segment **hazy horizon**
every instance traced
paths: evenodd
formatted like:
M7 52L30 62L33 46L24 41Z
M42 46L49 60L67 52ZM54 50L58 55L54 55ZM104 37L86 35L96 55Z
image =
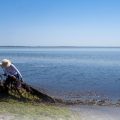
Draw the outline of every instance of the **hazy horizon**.
M26 46L22 45L18 46L19 45L15 45L11 46L13 45L7 45L9 46L5 45L7 46L4 45L0 46L1 47L36 47L34 48L38 47L39 49L39 47L44 48L120 48L120 46L36 46L34 45L35 46L29 45L24 45Z

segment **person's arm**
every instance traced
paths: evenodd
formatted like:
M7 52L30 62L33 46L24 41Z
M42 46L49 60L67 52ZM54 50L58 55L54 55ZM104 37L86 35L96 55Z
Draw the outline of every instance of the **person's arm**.
M17 73L22 80L22 76L18 69L17 69L13 64L11 65Z
M4 74L2 75L7 76L15 77L13 76L15 75L13 75L8 72L7 72L6 68L1 67L3 70ZM12 67L13 67L13 66L12 65Z
M3 68L4 74L4 76L9 76L14 77L14 75L10 74L12 73L7 72L7 70Z
M4 73L1 75L7 76L7 71L1 66L2 69Z

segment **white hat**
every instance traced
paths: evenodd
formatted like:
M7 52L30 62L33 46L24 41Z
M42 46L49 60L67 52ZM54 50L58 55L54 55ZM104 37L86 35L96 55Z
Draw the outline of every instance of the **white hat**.
M7 63L7 66L5 67L9 67L11 65L11 61L7 59L3 59L2 62L1 64L0 62L0 65L4 65L2 64Z

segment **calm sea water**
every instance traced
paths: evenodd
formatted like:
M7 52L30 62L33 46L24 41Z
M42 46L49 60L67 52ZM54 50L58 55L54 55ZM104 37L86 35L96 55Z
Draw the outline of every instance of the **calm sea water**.
M26 82L44 91L53 96L66 99L92 99L94 98L99 99L108 98L114 100L118 100L120 97L120 48L65 48L12 48L7 48L2 47L4 48L0 48L0 59L6 58L11 59L14 63L20 70Z

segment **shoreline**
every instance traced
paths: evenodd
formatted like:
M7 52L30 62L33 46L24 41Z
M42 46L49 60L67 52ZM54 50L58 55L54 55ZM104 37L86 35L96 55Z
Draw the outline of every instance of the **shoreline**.
M80 117L80 120L119 120L120 116L120 107L110 106L95 106L97 105L93 106L89 106L85 105L86 106L71 106L70 108L73 112L74 114L75 112L77 119L75 120L79 120Z

